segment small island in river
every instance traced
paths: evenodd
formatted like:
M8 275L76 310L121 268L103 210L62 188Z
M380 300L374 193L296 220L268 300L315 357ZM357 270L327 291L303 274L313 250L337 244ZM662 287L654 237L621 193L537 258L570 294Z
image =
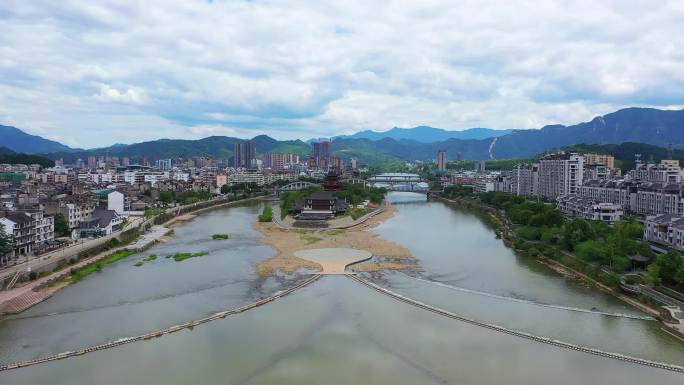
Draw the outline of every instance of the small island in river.
M320 271L322 267L316 263L295 257L294 253L299 250L326 248L345 248L367 250L372 253L373 258L369 261L354 265L351 269L358 272L376 272L384 269L405 270L421 270L415 258L408 249L395 243L383 239L371 231L378 224L394 215L396 208L389 204L384 211L355 226L345 229L318 229L314 230L287 228L282 227L275 223L254 222L252 226L264 235L258 239L261 243L271 245L279 252L275 257L265 260L257 264L257 273L263 277L271 276L278 272L291 274L301 269Z

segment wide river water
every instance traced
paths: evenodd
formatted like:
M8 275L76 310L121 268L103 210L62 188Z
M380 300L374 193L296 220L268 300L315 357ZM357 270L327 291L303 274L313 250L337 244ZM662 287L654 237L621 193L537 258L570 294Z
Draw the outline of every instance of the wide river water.
M85 384L460 384L684 384L684 375L557 348L470 325L396 301L343 276L327 276L289 296L245 313L159 338L68 359L0 373L0 384ZM366 278L401 294L480 321L586 346L684 366L684 344L662 331L659 324L619 300L559 276L536 261L516 256L476 214L436 202L426 202L423 195L393 192L389 197L399 208L396 215L374 229L381 237L405 245L420 261L423 272L411 275L395 272ZM263 204L255 204L212 210L176 228L173 240L108 266L22 314L0 319L0 362L6 363L62 352L159 329L255 301L306 278L306 274L261 279L254 273L257 262L275 255L275 250L256 241L260 234L251 227ZM209 251L209 255L178 262L163 257L176 252ZM135 262L152 253L161 257L141 267L134 267ZM230 240L211 240L212 233L230 233Z

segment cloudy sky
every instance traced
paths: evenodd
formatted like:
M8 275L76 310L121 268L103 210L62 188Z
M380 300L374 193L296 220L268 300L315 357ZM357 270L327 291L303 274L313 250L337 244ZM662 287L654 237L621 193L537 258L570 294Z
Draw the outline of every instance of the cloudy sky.
M213 135L249 137L264 133L280 139L327 136L367 129L386 130L394 126L428 125L455 130L471 127L534 128L553 123L572 124L628 106L679 108L684 102L684 1L610 0L566 1L353 1L239 1L147 0L143 1L3 0L0 4L0 122L74 146L90 147L160 138L197 138Z

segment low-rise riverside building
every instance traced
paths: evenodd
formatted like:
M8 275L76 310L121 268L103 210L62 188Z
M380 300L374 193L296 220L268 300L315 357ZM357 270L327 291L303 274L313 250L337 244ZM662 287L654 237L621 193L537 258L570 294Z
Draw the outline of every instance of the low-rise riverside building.
M632 180L591 180L584 182L579 191L580 196L591 198L597 201L618 204L627 212L644 216L662 214L669 214L684 215L684 191L682 183L647 182Z
M647 216L644 222L644 240L655 243L681 251L684 251L684 217L670 214L660 214L662 215Z
M565 195L557 198L556 202L558 209L564 213L568 218L580 218L590 220L602 221L612 225L623 218L624 212L621 205L607 202L600 202L590 198L574 195Z
M109 210L96 208L91 217L81 222L79 227L77 230L78 238L83 238L107 236L120 229L124 218L116 213L114 210Z
M634 212L638 214L644 215L667 214L684 215L684 202L682 199L682 188L681 184L677 183L650 182L640 184L637 190L636 197L636 205Z
M480 177L475 179L473 190L474 192L481 193L495 191L496 183L496 179L493 177Z
M33 246L34 251L39 251L49 246L54 239L54 217L46 214L40 210L34 210L32 211L27 211L26 215L30 216L34 221L35 230L34 247Z
M262 187L265 183L264 175L261 171L257 170L245 170L236 172L229 175L228 185L244 184L248 184L252 183Z
M579 195L585 197L590 198L596 201L617 204L621 206L624 211L634 211L636 208L636 193L638 188L638 184L634 182L622 180L603 180L596 179L585 181L580 188Z
M22 212L9 212L0 217L0 221L4 226L4 232L7 234L11 234L14 238L14 250L13 254L10 258L31 253L35 243L35 222L33 218Z

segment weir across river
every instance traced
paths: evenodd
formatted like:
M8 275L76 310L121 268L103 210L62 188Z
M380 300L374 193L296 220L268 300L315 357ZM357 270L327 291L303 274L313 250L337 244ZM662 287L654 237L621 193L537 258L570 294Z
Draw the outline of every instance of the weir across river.
M215 313L207 317L191 321L159 330L136 336L124 338L85 348L75 351L70 351L44 357L8 364L0 365L0 371L5 371L35 365L42 363L64 359L79 356L101 350L109 349L134 342L146 340L181 331L185 329L191 329L198 325L224 318L244 312L266 304L275 300L283 297L318 280L322 276L318 275L313 275L293 287L278 292L271 296L259 300L253 303L230 310L223 311Z
M565 349L572 350L597 356L684 374L684 367L600 350L505 328L497 325L482 322L447 311L404 296L352 274L345 274L350 278L363 285L375 291L407 304L453 319L476 326L537 342ZM242 313L281 298L320 279L321 275L317 274L309 277L296 285L250 304L230 310L215 313L210 316L141 335L124 338L74 351L70 351L48 356L10 364L0 365L0 372L78 356L97 351L113 348L134 342L147 340L186 329L190 329L202 324Z
M496 325L482 322L469 318L429 305L394 292L354 275L346 275L350 278L378 292L400 301L434 313L464 322L473 325L499 332L554 346L562 348L581 352L603 357L675 372L680 373L684 373L684 367L680 366L633 357L617 353L607 352L544 337L537 336L523 332L509 329Z

